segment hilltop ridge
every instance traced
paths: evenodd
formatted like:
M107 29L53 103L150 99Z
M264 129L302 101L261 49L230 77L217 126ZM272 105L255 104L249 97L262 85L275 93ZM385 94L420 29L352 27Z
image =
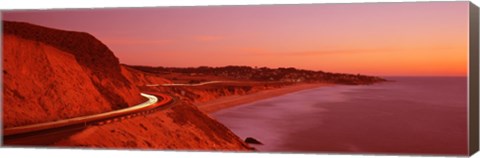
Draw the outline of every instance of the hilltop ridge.
M148 73L161 74L165 74L178 73L187 74L191 76L217 76L232 80L255 81L260 81L269 82L274 81L278 82L303 83L316 83L316 82L354 85L369 84L386 81L385 79L379 77L357 74L337 73L318 71L299 69L291 67L285 68L282 67L278 68L257 67L243 66L233 66L216 67L210 67L206 66L182 68L172 67L166 67L132 66L128 66Z

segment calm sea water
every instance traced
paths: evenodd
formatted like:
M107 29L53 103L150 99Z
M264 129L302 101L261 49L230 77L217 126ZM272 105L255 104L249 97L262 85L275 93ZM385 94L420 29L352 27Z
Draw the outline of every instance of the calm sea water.
M364 86L332 86L306 90L235 107L216 112L212 115L242 138L253 137L265 144L253 146L260 151L271 152L325 152L329 153L348 152L362 153L441 154L467 154L467 79L463 77L396 77L387 79L396 81Z

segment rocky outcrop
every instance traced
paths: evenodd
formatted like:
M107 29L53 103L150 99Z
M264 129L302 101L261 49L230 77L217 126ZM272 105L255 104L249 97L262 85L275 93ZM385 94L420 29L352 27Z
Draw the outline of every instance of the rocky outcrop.
M256 144L263 145L263 143L262 143L256 139L251 137L247 137L245 140L246 143L252 144Z

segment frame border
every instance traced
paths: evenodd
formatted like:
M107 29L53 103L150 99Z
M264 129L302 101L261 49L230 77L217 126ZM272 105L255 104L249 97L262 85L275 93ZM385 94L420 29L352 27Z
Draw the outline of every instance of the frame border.
M469 14L470 12L469 21L469 77L468 104L469 105L468 112L469 132L468 136L469 150L469 155L475 154L479 149L479 65L480 67L479 60L479 10L477 6L471 2L469 2Z

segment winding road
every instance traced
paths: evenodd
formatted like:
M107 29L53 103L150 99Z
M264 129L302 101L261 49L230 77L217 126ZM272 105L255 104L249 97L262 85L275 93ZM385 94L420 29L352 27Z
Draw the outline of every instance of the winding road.
M141 115L145 115L149 113L169 107L168 105L173 105L175 101L171 96L165 94L155 93L155 95L143 93L139 94L148 99L147 101L137 105L126 108L93 115L83 116L50 122L29 125L7 128L3 130L3 145L23 145L21 146L29 145L33 146L38 145L48 145L82 130L91 125L100 125ZM204 83L188 84L173 83L169 84L148 84L145 86L163 86L167 87L178 86L199 86L218 83L234 83L239 81L209 81Z
M220 83L236 83L239 81L209 81L205 82L192 84L184 84L178 83L162 84L147 84L146 86L154 87L155 86L163 86L167 87L176 86L199 86L211 84Z
M129 118L150 113L172 104L176 101L170 96L165 94L157 94L153 95L144 93L139 94L148 99L147 101L137 105L126 108L93 115L83 116L61 120L50 122L28 125L9 128L4 129L3 134L3 145L46 145L54 142L66 136L84 129L85 128L90 125L99 125Z

